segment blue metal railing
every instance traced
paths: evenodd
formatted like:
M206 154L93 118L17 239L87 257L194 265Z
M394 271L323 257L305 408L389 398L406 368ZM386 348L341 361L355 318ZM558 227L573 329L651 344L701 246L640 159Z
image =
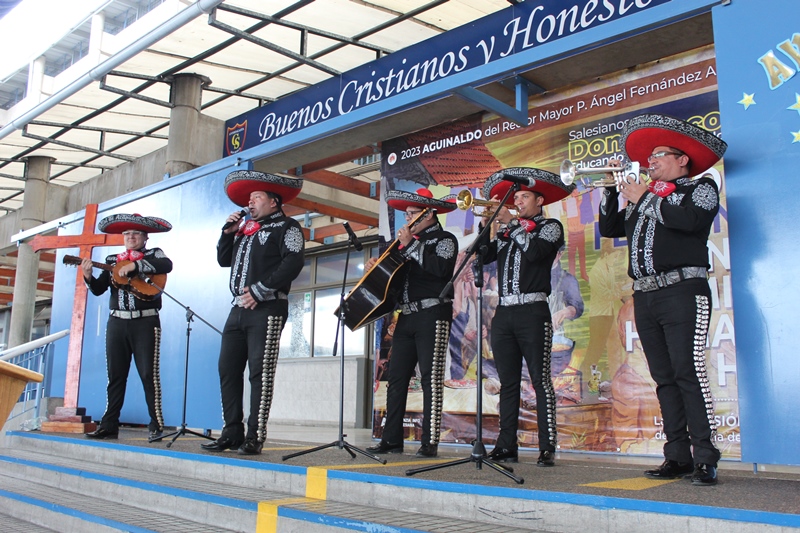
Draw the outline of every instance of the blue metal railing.
M4 351L0 352L0 360L7 362L44 375L46 379L41 382L29 382L25 387L18 402L23 403L22 410L8 417L8 421L34 410L34 420L41 418L42 401L45 392L48 374L52 366L52 343L68 335L70 330L64 330Z

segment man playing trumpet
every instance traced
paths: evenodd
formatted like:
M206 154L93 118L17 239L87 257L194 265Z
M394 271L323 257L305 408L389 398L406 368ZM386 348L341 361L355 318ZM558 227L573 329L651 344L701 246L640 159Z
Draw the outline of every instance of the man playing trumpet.
M552 382L550 366L553 326L547 298L551 291L551 268L558 252L565 243L563 226L558 220L544 218L543 206L564 199L575 187L563 184L555 174L537 169L511 168L495 173L484 183L483 196L497 200L505 195L512 183L503 179L508 174L534 178L533 186L522 186L512 197L519 216L514 219L505 205L498 208L496 238L491 241L485 259L487 263L497 261L499 302L491 326L491 344L500 383L499 414L500 431L494 448L488 458L500 462L518 462L518 431L522 369L523 361L527 364L537 401L537 418L540 455L536 464L540 466L553 466L556 447L556 398Z
M627 237L629 249L629 276L633 278L635 323L652 378L655 382L667 441L664 447L665 462L659 467L645 472L646 476L659 479L672 479L691 474L692 485L706 486L717 484L716 468L720 455L712 440L716 431L713 400L706 371L705 350L709 327L711 294L707 279L709 266L707 242L711 226L719 210L719 193L715 181L706 177L690 179L712 167L722 156L728 146L713 134L680 120L665 115L641 115L628 121L621 143L631 160L649 165L650 186L621 179L617 187L606 187L600 207L599 227L602 237ZM629 202L621 212L619 195Z

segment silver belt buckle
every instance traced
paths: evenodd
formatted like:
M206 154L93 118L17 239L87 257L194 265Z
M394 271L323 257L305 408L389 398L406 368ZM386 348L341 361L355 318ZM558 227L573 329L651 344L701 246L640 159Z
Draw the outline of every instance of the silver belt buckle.
M657 290L660 288L658 282L654 276L650 276L637 280L639 284L639 290L646 292Z

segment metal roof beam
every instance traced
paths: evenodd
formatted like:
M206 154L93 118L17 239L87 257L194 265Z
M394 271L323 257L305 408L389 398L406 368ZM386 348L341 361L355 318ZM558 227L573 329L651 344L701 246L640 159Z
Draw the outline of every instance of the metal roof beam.
M313 27L297 23L233 6L220 4L217 9L265 21L281 26L297 30L305 34L310 34L320 36L346 44L350 44L359 47L386 54L394 53L394 50L363 42L356 39L318 29Z
M209 16L209 25L213 27L241 38L242 39L290 58L298 62L309 66L315 68L332 76L339 76L341 72L300 54L297 53L245 32L227 24L221 22L216 19L216 8Z
M28 125L25 125L22 130L21 136L41 141L46 144L50 143L81 151L88 151L102 156L106 156L123 160L127 162L135 161L136 157L127 156L110 152L104 150L96 149L67 142L32 134L27 131Z
M70 124L36 120L30 122L30 125L34 125L81 130L126 135L137 137L145 137L157 139L168 140L168 136L167 135L142 132L137 132L125 130L77 125L72 125Z

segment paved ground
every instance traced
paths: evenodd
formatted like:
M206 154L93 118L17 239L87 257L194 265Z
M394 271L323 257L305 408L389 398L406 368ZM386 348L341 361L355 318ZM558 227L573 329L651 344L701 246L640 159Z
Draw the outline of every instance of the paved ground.
M519 464L513 465L515 475L524 478L524 484L519 485L504 475L486 466L478 470L475 462L415 474L416 478L441 481L567 493L593 495L680 504L687 504L792 514L800 514L800 468L759 465L759 473L753 473L753 465L736 462L722 462L719 469L719 484L714 487L693 487L688 480L660 482L642 477L643 470L660 464L659 458L624 457L602 454L558 453L555 468L542 468L535 465L537 452L521 452ZM470 457L472 447L440 445L438 459L420 459L413 456L419 444L407 443L403 454L382 455L389 462L384 465L360 454L354 459L339 444L338 430L334 428L316 428L270 425L268 439L260 456L242 456L230 451L219 454L227 458L301 466L313 466L381 475L407 477L406 470ZM187 453L210 454L199 447L206 439L187 434L180 436L169 449L166 445L172 439L148 444L146 430L122 428L118 443ZM373 444L369 431L348 429L344 441L363 450ZM284 461L282 456L335 442L332 447ZM84 439L80 436L62 434L61 436Z

